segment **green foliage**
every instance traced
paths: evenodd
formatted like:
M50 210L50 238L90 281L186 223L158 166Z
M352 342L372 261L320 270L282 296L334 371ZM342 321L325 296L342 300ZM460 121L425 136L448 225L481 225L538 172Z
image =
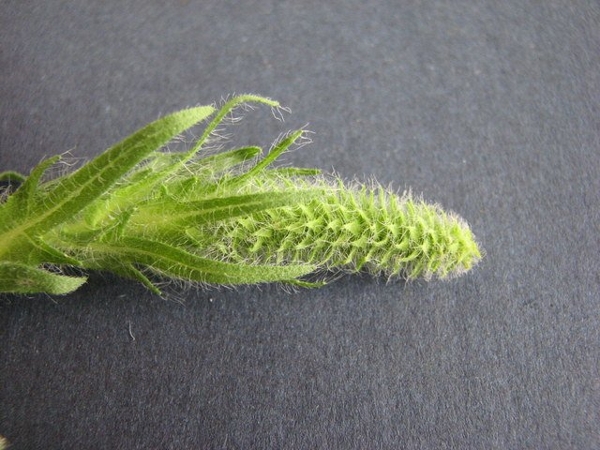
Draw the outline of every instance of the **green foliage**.
M154 280L166 277L191 282L232 285L279 281L311 286L300 278L317 270L361 271L408 278L450 277L467 271L482 257L470 229L459 217L406 195L400 197L377 186L347 185L335 177L322 175L314 169L274 168L271 164L284 152L302 140L304 132L300 130L283 137L263 159L259 147L246 147L208 155L201 155L219 124L241 105L256 103L278 108L276 101L248 94L228 100L218 112L211 106L192 108L175 113L151 123L75 171L47 180L46 171L60 160L58 156L39 163L26 178L10 171L0 175L0 180L21 181L20 187L0 204L0 292L65 294L78 288L86 278L64 274L72 268L109 271L141 282L160 295ZM212 116L204 131L188 151L165 151L161 149L176 136Z

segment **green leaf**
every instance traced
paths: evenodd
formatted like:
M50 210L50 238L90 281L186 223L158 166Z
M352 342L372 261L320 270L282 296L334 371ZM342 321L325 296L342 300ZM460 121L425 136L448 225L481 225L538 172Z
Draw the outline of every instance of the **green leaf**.
M0 222L0 231L10 228L12 224L29 215L34 205L36 194L40 196L39 189L39 183L42 176L46 170L60 160L60 156L55 156L43 161L35 167L19 187L8 199L2 212L2 222Z
M203 146L210 135L231 111L237 107L244 104L258 103L259 104L265 104L274 108L278 107L279 103L268 98L250 94L245 94L234 97L225 103L205 129L203 133L194 146L188 153L190 158Z
M147 288L152 292L157 295L161 296L162 292L139 270L135 268L133 264L123 264L119 266L116 265L111 268L111 270L114 274L137 281L141 282Z
M321 170L312 168L304 168L286 167L281 168L269 169L267 172L269 175L274 176L281 178L304 177L312 177L317 176L321 174Z
M161 274L180 279L199 282L231 285L283 281L291 280L305 275L315 270L316 266L309 264L302 264L283 266L257 265L244 265L221 262L200 257L186 251L158 241L140 238L126 237L121 240L119 247L103 246L105 251L118 256L120 260L126 263L145 265L152 270ZM101 252L103 247L99 247Z
M305 202L322 194L322 189L306 189L289 192L267 192L235 196L212 198L212 199L181 203L174 202L169 200L141 208L138 215L134 215L131 219L132 225L148 230L166 225L171 229L175 223L178 227L185 226L197 226L209 222L214 222L249 214L268 209Z
M232 150L203 158L197 162L197 166L195 169L199 176L204 171L213 175L221 173L247 161L259 155L262 151L261 147L250 146Z
M59 295L70 293L80 287L88 279L85 277L74 277L59 275L21 263L5 262L0 262L0 292L8 293L25 294L45 293Z
M33 266L44 263L48 263L62 265L80 266L80 261L76 260L65 253L49 245L40 237L32 239L29 239L29 244L31 249L26 262Z
M0 174L0 181L18 182L22 182L26 180L26 176L14 171L5 171L1 173Z
M211 115L215 110L211 107L198 107L181 111L164 117L148 125L106 151L69 176L64 178L51 192L37 202L38 209L34 217L23 227L30 232L39 232L52 227L70 218L105 192L120 178L150 153L163 145L180 133Z
M263 170L273 162L293 144L304 134L304 130L297 130L285 138L278 142L268 154L247 172L237 177L231 179L226 183L229 185L237 185L244 182L253 177Z
M183 177L179 172L171 176L166 176L176 170L165 169L160 173L151 173L145 174L143 183L147 184L155 179L160 181L164 197L169 197L169 201L179 201L194 200L202 196L206 196L215 191L218 186L215 180L226 171L230 170L261 153L261 148L252 146L233 150L203 158L196 162L192 163L182 171ZM119 197L131 198L131 192L119 192ZM132 202L120 204L120 208L126 207ZM128 187L133 191L137 186ZM173 162L177 165L181 160Z

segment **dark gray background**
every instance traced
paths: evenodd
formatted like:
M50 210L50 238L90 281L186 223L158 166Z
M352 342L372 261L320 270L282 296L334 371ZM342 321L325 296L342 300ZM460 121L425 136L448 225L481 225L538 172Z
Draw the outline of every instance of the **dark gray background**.
M447 282L386 283L366 276L347 276L322 289L289 293L276 285L237 289L175 290L182 303L157 298L135 283L96 273L80 291L64 297L0 297L0 433L13 441L15 449L252 448L600 448L600 276L600 5L595 1L296 1L3 1L0 5L0 168L26 172L44 157L70 150L73 157L91 157L158 116L191 105L212 103L227 94L249 92L272 96L294 110L282 125L265 110L256 111L235 131L244 143L268 145L281 132L309 123L315 143L285 157L286 163L335 171L345 178L376 179L401 191L408 188L465 216L488 255L468 276Z

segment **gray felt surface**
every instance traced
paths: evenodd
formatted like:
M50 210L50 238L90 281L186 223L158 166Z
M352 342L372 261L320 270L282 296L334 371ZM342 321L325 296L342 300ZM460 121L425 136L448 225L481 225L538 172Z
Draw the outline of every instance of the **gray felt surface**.
M211 103L230 93L253 92L274 97L294 110L283 125L258 109L235 132L243 143L268 145L281 132L308 124L315 143L285 157L286 163L335 171L345 178L376 179L401 191L408 188L465 216L488 255L468 276L447 282L386 283L364 275L343 277L323 289L289 293L277 286L176 291L181 302L157 298L137 284L104 274L92 274L89 283L71 296L0 297L0 432L18 449L375 448L600 449L600 277L600 7L597 1L317 1L43 1L3 0L0 5L0 168L26 172L44 157L70 150L73 156L90 158L152 119L190 105Z

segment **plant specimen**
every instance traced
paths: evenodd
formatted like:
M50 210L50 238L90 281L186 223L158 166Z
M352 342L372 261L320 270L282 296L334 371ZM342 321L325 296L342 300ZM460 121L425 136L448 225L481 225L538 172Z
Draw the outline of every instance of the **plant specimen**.
M218 111L210 105L186 109L152 122L76 170L51 177L47 171L61 159L60 155L47 159L34 168L27 177L11 172L0 173L0 181L21 183L16 190L0 192L0 292L65 294L75 290L85 282L84 270L101 270L140 281L159 295L158 281L167 278L199 283L231 285L276 282L315 286L303 277L313 272L364 270L389 277L445 278L465 273L482 257L470 228L460 217L406 194L399 196L376 185L347 184L338 178L312 169L273 167L272 163L287 149L302 142L306 133L302 129L285 135L262 157L260 148L251 146L218 152L207 152L218 126L225 120L234 120L233 111L242 106L260 103L278 109L278 103L262 96L244 95L229 99ZM208 122L202 134L184 152L163 149L170 140L204 120Z

